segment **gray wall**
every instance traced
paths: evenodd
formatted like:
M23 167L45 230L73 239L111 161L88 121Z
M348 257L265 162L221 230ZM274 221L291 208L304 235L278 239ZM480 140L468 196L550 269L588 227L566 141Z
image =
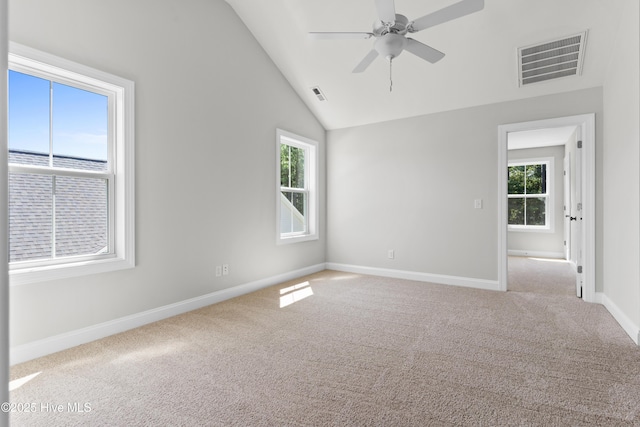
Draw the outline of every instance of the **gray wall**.
M604 291L607 296L635 326L636 330L640 327L640 159L640 90L639 86L640 40L638 20L640 15L638 1L626 1L623 6L628 8L619 26L619 30L605 81L603 101L605 110L603 167L604 179L604 240L603 244L604 260Z
M596 113L596 157L601 157L602 89L585 90L441 113L353 128L329 131L327 135L328 239L328 262L480 279L497 280L498 249L498 199L498 125L590 113ZM392 260L386 258L387 249L395 249L396 258ZM483 199L483 209L474 209L474 199ZM600 164L596 164L597 180L602 180ZM596 203L603 195L599 191ZM596 255L601 260L602 255L599 250ZM596 227L602 229L598 218Z
M553 206L553 214L554 227L553 232L545 231L516 231L510 230L508 233L508 250L515 251L528 251L549 253L548 254L564 254L564 239L563 206L564 190L563 176L564 146L557 146L525 149L509 150L508 155L508 160L515 160L545 158L553 158L554 162L553 181L554 185L552 190Z
M82 0L11 0L10 5L10 40L133 80L136 84L136 269L106 274L11 287L11 342L14 346L126 316L230 287L321 263L325 260L325 215L320 211L320 240L292 245L275 246L275 128L279 127L319 141L321 207L324 203L325 132L227 3L221 0ZM230 264L230 275L216 279L214 265Z

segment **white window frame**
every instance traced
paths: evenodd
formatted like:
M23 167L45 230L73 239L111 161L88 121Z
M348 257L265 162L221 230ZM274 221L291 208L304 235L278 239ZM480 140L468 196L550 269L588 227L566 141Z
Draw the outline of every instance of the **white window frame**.
M508 167L515 166L522 166L544 164L546 165L546 187L547 191L546 194L519 195L513 194L507 194L507 198L537 198L546 197L545 210L545 220L546 224L544 226L530 225L524 225L508 224L508 231L525 232L546 232L551 233L555 231L555 225L554 216L555 212L554 201L555 181L554 183L555 167L553 157L546 157L542 158L518 159L508 160Z
M108 235L109 249L108 254L58 258L42 261L22 261L9 264L9 285L18 285L81 276L131 268L135 266L134 160L134 82L93 68L15 43L9 42L9 69L100 93L109 97L109 127L113 137L109 144L108 158L109 170L105 172L100 172L69 170L57 170L53 168L41 168L25 165L9 164L9 173L41 173L49 175L60 171L60 175L87 177L106 179L109 183L109 231Z
M317 188L318 178L318 142L292 133L281 129L276 129L276 244L279 245L314 240L318 240L318 192ZM305 161L304 165L305 179L305 188L301 192L307 193L307 210L305 231L298 233L282 233L280 228L281 212L281 190L280 148L282 143L305 150Z

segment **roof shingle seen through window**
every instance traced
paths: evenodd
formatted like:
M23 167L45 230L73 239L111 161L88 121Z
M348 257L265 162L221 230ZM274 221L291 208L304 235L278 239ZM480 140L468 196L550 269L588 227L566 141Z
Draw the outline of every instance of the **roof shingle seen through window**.
M108 246L108 237L107 183L105 179L71 177L55 177L55 212L53 207L54 203L53 185L54 177L45 175L11 173L9 177L9 262L53 258L54 214L55 213L55 257L100 253ZM86 170L106 170L106 162L102 161L59 156L54 156L55 166ZM37 165L48 165L48 155L13 150L9 152L9 163Z

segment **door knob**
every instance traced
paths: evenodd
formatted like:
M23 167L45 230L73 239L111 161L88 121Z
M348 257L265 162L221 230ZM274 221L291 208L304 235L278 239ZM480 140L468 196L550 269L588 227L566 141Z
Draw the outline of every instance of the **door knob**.
M573 217L569 215L565 215L565 217L569 218L570 221L576 221L577 219L577 217Z

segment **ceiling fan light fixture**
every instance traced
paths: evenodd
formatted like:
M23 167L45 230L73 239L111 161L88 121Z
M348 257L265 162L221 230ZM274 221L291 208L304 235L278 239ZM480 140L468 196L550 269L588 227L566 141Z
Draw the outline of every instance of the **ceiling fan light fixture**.
M388 33L378 38L375 43L375 50L383 57L389 60L395 58L401 54L407 44L407 40L404 36L397 34L392 33Z

